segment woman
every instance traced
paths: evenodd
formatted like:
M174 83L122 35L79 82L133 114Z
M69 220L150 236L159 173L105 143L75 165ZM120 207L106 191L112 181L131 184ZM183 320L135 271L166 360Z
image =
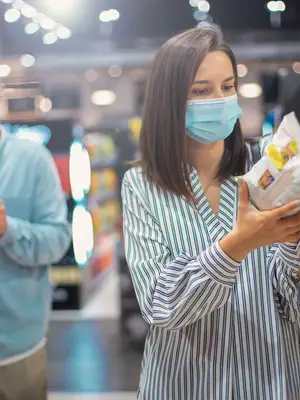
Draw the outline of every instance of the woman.
M259 212L249 205L247 185L243 182L239 193L232 176L242 174L251 167L251 157L243 140L239 120L241 113L236 97L237 75L236 61L232 52L223 42L221 33L212 25L182 33L168 41L157 54L149 80L141 138L141 166L128 171L123 183L124 225L127 258L142 313L151 328L146 342L138 398L142 400L254 400L300 400L300 347L299 343L300 285L297 277L299 262L300 216L281 218L296 207L296 201L275 210Z

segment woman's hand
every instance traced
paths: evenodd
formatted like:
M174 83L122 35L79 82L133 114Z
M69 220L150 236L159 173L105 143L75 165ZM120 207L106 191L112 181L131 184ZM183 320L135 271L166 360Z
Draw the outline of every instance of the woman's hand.
M284 217L289 213L299 207L300 203L296 201L291 202L281 207L268 211L257 211L249 202L249 194L247 184L243 181L240 187L239 194L238 217L235 229L226 237L220 243L222 249L231 257L237 261L241 261L248 253L257 248L277 243L292 242L298 242L300 239L300 213L289 217Z

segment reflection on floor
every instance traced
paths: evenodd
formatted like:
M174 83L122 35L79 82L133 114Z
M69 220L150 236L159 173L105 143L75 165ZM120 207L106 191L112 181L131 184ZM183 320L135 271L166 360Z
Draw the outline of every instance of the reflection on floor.
M103 393L128 391L132 392L136 391L138 383L142 353L130 348L121 335L118 320L98 321L52 322L50 326L48 349L48 369L49 389L53 392L80 393Z
M50 400L136 400L136 394L134 393L126 393L122 392L124 393L101 394L90 395L86 394L68 394L70 395L64 394L50 394L49 399Z
M142 354L142 349L133 349L125 340L121 333L118 319L120 314L119 293L119 281L117 272L113 272L107 278L101 289L83 310L79 312L63 313L55 313L50 324L48 347L48 378L50 394L49 400L135 400L139 377Z

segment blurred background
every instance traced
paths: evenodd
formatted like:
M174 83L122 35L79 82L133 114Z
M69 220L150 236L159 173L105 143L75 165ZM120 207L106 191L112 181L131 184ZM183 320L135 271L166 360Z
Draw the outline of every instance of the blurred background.
M300 78L300 0L270 1L256 0L88 0L0 0L0 81L4 88L1 100L2 120L5 128L10 134L42 143L52 152L65 194L73 233L73 242L67 254L51 271L53 290L52 310L48 346L48 368L50 400L75 399L134 399L138 381L143 344L148 328L141 318L124 255L122 231L120 188L122 178L128 166L127 161L135 159L138 153L138 140L146 81L153 58L160 45L171 36L206 20L220 25L228 42L232 45L238 60L240 102L244 112L242 123L245 135L249 137L270 133L275 129L283 114L299 98Z

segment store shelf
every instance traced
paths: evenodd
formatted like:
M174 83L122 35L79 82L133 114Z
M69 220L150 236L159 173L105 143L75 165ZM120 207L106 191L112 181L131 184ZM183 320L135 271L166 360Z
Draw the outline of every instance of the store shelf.
M91 169L94 170L98 170L106 168L111 168L115 167L117 162L117 158L115 156L114 158L106 160L101 159L99 160L91 160Z
M88 205L91 205L92 203L96 203L99 205L104 203L104 202L117 199L118 194L116 189L113 190L97 196L91 196L88 201Z

